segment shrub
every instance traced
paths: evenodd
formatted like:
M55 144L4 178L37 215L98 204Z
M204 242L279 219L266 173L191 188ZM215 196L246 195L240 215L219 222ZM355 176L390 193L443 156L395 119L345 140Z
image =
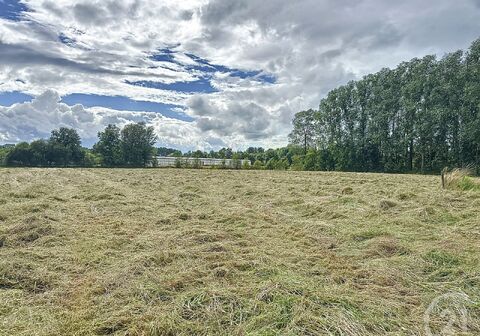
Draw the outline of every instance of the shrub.
M283 160L277 161L275 164L274 169L277 170L286 170L288 168L289 164L288 165L288 160L284 159Z
M300 171L304 170L303 157L299 155L294 155L292 159L292 163L290 167L292 169L290 170Z
M258 170L262 170L264 168L263 164L260 160L256 160L253 165L253 169Z
M193 161L192 166L192 168L197 169L203 168L202 167L202 162L199 158L195 158Z
M242 168L242 164L241 160L238 155L235 154L233 158L232 159L232 168L235 169L240 169Z

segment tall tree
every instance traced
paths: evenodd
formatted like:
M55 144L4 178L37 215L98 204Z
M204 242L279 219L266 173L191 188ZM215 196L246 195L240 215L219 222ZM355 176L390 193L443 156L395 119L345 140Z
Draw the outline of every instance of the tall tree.
M311 109L309 110L300 112L296 114L293 120L293 130L291 134L290 132L289 138L292 144L294 144L302 146L304 150L304 154L306 154L308 148L315 146L315 140L314 138L315 134L314 130L315 126L315 111Z
M31 166L32 157L29 143L21 142L11 149L10 149L5 158L5 162L7 166Z
M154 151L154 145L157 139L153 127L147 125L143 122L130 124L124 127L121 132L121 138L122 150L125 164L138 167L144 167L150 163L151 163Z
M30 143L31 161L32 165L37 166L45 166L49 165L49 163L47 159L47 155L49 148L49 143L46 141L42 139L38 140L37 140Z
M81 146L81 140L76 130L71 128L61 127L60 129L52 131L49 141L50 151L49 150L50 161L60 165L79 165L83 163L84 153Z
M102 159L102 164L108 167L118 166L123 164L122 144L120 132L120 128L114 125L109 124L103 132L99 132L98 135L99 140L93 147L94 152L99 154Z
M308 139L314 139L315 146L333 160L333 166L338 170L381 171L393 172L404 171L417 171L428 172L439 171L446 166L480 165L480 39L475 41L465 54L461 51L449 54L438 61L434 55L401 63L396 69L383 69L362 79L331 90L320 103L318 111L301 111L295 117L293 131L290 137L290 143L307 147ZM305 166L311 170L313 154L309 153Z

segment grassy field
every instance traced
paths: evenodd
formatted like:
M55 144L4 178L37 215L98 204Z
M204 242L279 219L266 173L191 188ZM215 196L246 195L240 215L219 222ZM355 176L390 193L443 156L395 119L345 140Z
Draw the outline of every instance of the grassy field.
M441 190L439 176L336 173L154 169L137 170L67 169L0 169L0 335L386 335L446 335L449 330L440 331L452 313L457 317L451 331L458 335L480 335L480 191Z

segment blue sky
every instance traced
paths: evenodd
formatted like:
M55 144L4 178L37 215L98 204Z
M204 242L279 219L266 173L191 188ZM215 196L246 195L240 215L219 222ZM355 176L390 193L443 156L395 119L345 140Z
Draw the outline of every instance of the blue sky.
M0 0L0 18L3 18L11 20L20 20L23 12L27 11L28 10L27 6L26 6L19 1L17 0Z
M330 89L385 67L393 67L403 61L433 53L440 57L447 52L466 48L480 33L480 3L476 0L428 0L424 1L408 0L396 3L379 0L340 1L334 0L300 0L293 2L285 0L182 0L105 0L101 1L59 0L0 0L0 143L11 143L38 138L61 126L75 127L88 144L94 142L98 131L111 122L122 126L131 122L144 121L155 127L160 145L186 149L217 149L221 146L240 148L251 146L276 147L286 145L293 115L300 110L317 107L320 100Z
M259 70L243 70L230 68L226 66L211 63L207 60L192 54L185 54L195 63L185 65L176 59L177 52L168 48L163 48L148 58L160 64L151 67L161 67L168 63L173 64L187 71L195 71L195 78L187 81L175 81L167 82L147 80L133 81L124 80L129 85L187 94L201 93L206 94L218 92L220 91L212 85L212 78L217 72L233 78L246 79L262 84L275 84L275 76ZM125 96L118 96L78 93L71 93L62 97L62 102L71 105L81 104L86 107L103 107L117 110L140 111L155 112L167 117L187 121L193 121L193 118L181 112L182 106L180 105L132 99ZM0 5L2 9L0 16L8 20L19 21L26 20L23 14L28 8L17 1L8 0L0 0ZM31 100L34 96L17 91L0 92L0 106L10 106L17 103L23 103ZM60 42L74 48L76 41L61 32L58 36ZM17 81L24 83L19 78Z
M116 110L138 111L155 112L167 117L185 121L193 121L193 119L184 113L175 111L175 108L179 108L179 106L168 104L153 102L135 100L121 96L106 96L90 94L70 94L62 97L62 102L71 105L81 104L85 107L104 107Z
M17 92L13 91L15 92L1 92L0 95L0 105L5 106L10 106L17 103L24 103L32 100L33 96L21 92Z

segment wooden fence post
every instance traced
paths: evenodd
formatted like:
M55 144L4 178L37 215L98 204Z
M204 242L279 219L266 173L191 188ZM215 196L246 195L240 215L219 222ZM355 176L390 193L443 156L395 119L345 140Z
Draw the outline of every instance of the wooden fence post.
M446 185L445 184L445 175L448 170L448 169L446 166L443 170L442 168L441 175L442 188L445 189Z

